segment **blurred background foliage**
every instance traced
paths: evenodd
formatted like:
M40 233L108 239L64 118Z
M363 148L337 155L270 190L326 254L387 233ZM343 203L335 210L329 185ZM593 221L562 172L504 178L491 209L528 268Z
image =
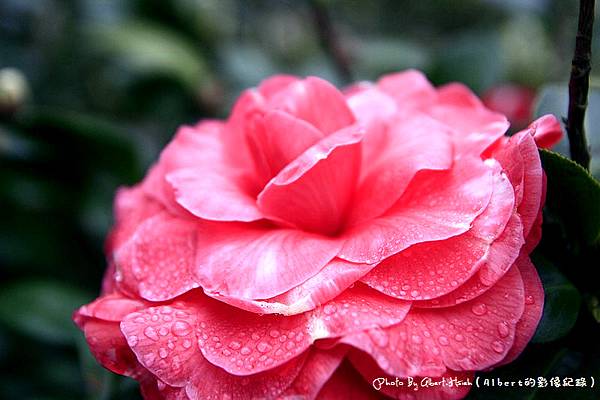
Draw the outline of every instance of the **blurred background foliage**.
M373 80L384 73L409 68L423 69L435 84L460 80L484 96L500 85L511 84L526 88L536 105L524 104L526 117L551 112L563 117L566 113L568 76L576 26L577 4L575 0L435 0L427 1L253 0L1 0L0 13L0 399L139 399L136 382L107 373L93 361L81 336L70 320L73 309L97 296L104 267L103 242L112 220L112 200L116 187L137 182L179 125L203 118L225 117L240 91L277 72L321 76L341 86L351 80ZM599 317L598 240L584 243L570 235L569 216L560 205L547 212L544 240L535 258L546 287L547 304L544 319L533 344L517 362L487 375L509 378L558 374L600 378ZM595 158L592 165L593 174L600 175L600 92L592 88L587 126ZM564 390L521 391L478 390L472 398L552 398L566 395ZM317 20L328 13L340 45L332 50L319 34ZM590 185L591 179L563 160L546 155L544 161ZM592 185L584 210L597 210L597 190ZM568 398L597 398L587 390L569 391ZM552 185L551 175L549 195L578 188ZM600 37L595 38L594 64L600 65ZM338 52L346 62L340 66L332 55ZM557 149L565 154L568 146L563 141ZM592 218L592 232L599 223Z

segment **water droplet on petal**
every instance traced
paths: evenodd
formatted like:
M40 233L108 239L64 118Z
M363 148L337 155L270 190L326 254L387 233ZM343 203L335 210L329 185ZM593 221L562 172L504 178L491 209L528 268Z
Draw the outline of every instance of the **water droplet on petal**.
M528 294L525 298L525 304L529 305L533 305L535 302L535 300L533 296L529 295Z
M422 343L422 338L418 335L414 334L416 335L412 335L412 340L415 344L419 344Z
M415 290L412 290L410 293L411 296L414 297L418 297L419 295L419 291Z
M281 333L277 330L271 330L269 333L270 336L274 338L277 338L280 334Z
M143 356L144 364L148 367L152 366L154 362L156 357L154 353L148 353Z
M185 349L189 349L192 345L192 344L191 340L187 339L185 339L182 344L182 345Z
M502 353L504 350L504 346L502 342L498 341L494 341L492 344L492 348L495 352L500 353Z
M455 340L459 342L465 341L464 340L464 336L460 334L456 334L454 337Z
M179 336L186 336L190 334L192 330L191 326L187 322L183 321L177 321L173 324L172 329L172 331L174 335Z
M159 354L160 358L164 359L165 358L168 356L168 351L164 348L160 348L159 350Z
M248 347L242 347L240 351L241 354L244 355L248 355L252 352L251 351Z
M151 326L147 326L144 330L144 335L150 339L154 341L158 341L159 339L155 329Z
M487 312L487 307L486 305L482 303L479 303L472 306L471 310L475 315L482 316L486 314Z
M441 336L438 338L438 342L443 346L447 346L449 343L449 341L447 337L445 336Z
M133 347L137 345L138 343L138 337L134 335L127 337L127 342L130 347Z
M288 341L285 346L287 350L290 350L295 347L295 343L292 341Z
M241 345L240 343L236 341L231 341L228 346L230 347L230 348L235 350L240 349Z
M260 342L256 347L259 352L264 353L269 352L272 348L272 346L265 342Z
M505 322L500 322L497 326L498 333L502 339L508 336L510 332L510 330L509 325Z
M323 310L325 314L330 315L334 313L335 313L336 309L335 305L330 304L326 304L328 305L325 305Z

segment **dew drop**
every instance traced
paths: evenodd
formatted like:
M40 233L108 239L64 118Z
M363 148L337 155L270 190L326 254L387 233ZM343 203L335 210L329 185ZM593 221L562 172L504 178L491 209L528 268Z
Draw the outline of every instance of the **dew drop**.
M244 355L248 355L252 352L251 351L248 347L242 347L240 351L241 354Z
M260 339L260 335L259 335L256 333L252 333L251 338L254 340L258 340Z
M190 334L192 330L190 324L184 321L177 321L173 324L172 329L172 331L174 335L179 336L186 336Z
M152 366L154 362L156 357L154 353L148 353L143 356L144 364L148 367Z
M274 338L278 338L276 337L280 336L280 332L279 331L274 329L269 332L269 335Z
M415 344L419 344L422 343L422 338L418 335L414 334L416 335L412 335L412 340Z
M449 343L449 341L447 337L445 336L441 336L438 338L438 342L443 346L447 346Z
M410 293L411 296L414 297L418 297L419 295L419 291L415 290L412 290Z
M159 316L156 314L154 314L153 316L152 314L151 321L156 322L159 320Z
M486 305L482 303L479 303L472 306L471 310L473 313L474 314L478 316L482 316L486 314L487 312L487 307Z
M528 305L533 305L535 302L535 300L533 296L529 295L528 294L525 298L525 303Z
M498 341L494 341L492 344L492 348L495 352L500 353L502 353L504 350L504 346L502 342Z
M144 335L150 339L154 341L158 341L159 339L159 338L155 330L152 326L147 326L144 330Z
M222 352L222 354L226 356L230 356L232 354L231 351L230 351L227 349L223 349Z
M188 349L192 346L192 344L191 340L187 339L185 339L182 344L183 348Z
M465 341L464 340L464 336L460 334L456 334L454 337L455 340L459 342Z
M130 347L133 347L137 345L138 343L138 337L134 335L127 337L127 342Z
M510 332L509 325L505 322L500 322L497 326L498 333L501 338L504 338L508 336Z
M334 305L328 304L326 305L325 305L323 310L325 314L330 315L336 312L336 308Z
M231 341L228 346L230 347L230 348L235 350L240 349L241 345L240 343L236 341Z
M389 341L389 338L386 332L382 330L378 329L375 329L368 332L371 338L375 343L375 344L380 347L386 347Z
M165 358L168 356L168 351L164 348L160 348L159 350L159 354L160 358L164 359Z
M159 329L159 334L162 336L167 336L167 335L169 331L166 327L165 328L164 326Z
M285 346L287 350L291 350L292 349L295 347L295 343L292 341L288 341Z
M259 352L264 353L268 352L273 348L268 343L264 342L260 342L256 347Z

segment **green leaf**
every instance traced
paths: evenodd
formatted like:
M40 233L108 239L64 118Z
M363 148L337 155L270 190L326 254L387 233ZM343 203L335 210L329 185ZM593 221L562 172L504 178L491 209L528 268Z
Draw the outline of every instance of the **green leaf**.
M600 183L596 180L584 169L574 162L556 153L545 150L540 150L541 160L548 179L546 204L549 210L565 224L571 237L580 238L585 244L592 245L597 244L600 240Z
M41 341L58 344L72 344L77 329L71 319L73 311L90 299L91 295L69 286L51 281L24 281L0 288L0 323L4 324L20 333Z
M578 290L561 274L557 268L541 255L535 254L532 258L536 266L544 287L545 297L544 308L542 318L532 341L535 343L542 343L554 341L566 335L573 327L577 319L581 303L581 297Z
M131 72L142 75L159 75L168 76L178 81L195 94L200 86L208 77L208 69L193 43L188 42L185 38L168 29L152 23L137 21L116 25L100 25L92 29L92 36L101 51L107 52L114 57Z

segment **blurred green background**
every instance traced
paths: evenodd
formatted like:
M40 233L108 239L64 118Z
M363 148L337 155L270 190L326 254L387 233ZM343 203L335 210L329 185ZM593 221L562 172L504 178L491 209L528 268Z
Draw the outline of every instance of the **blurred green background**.
M351 80L373 80L383 73L414 67L425 71L435 84L461 80L480 94L503 83L521 84L539 93L536 113L566 114L566 89L576 25L577 1L565 0L434 0L430 1L178 0L0 0L0 399L139 399L136 382L107 373L93 361L81 336L70 320L73 309L97 296L104 267L103 242L112 220L112 200L116 187L137 182L179 125L208 117L225 117L240 91L275 73L318 75L343 86ZM534 345L515 367L530 374L578 371L582 364L588 365L582 350L567 339L547 347ZM332 49L321 39L316 20L328 13L348 69L337 66ZM600 134L600 94L593 90L588 125L594 150ZM558 311L576 316L581 300L576 294L569 309ZM600 38L595 39L595 62L600 60ZM490 391L472 397L493 398ZM519 373L504 369L493 375Z

